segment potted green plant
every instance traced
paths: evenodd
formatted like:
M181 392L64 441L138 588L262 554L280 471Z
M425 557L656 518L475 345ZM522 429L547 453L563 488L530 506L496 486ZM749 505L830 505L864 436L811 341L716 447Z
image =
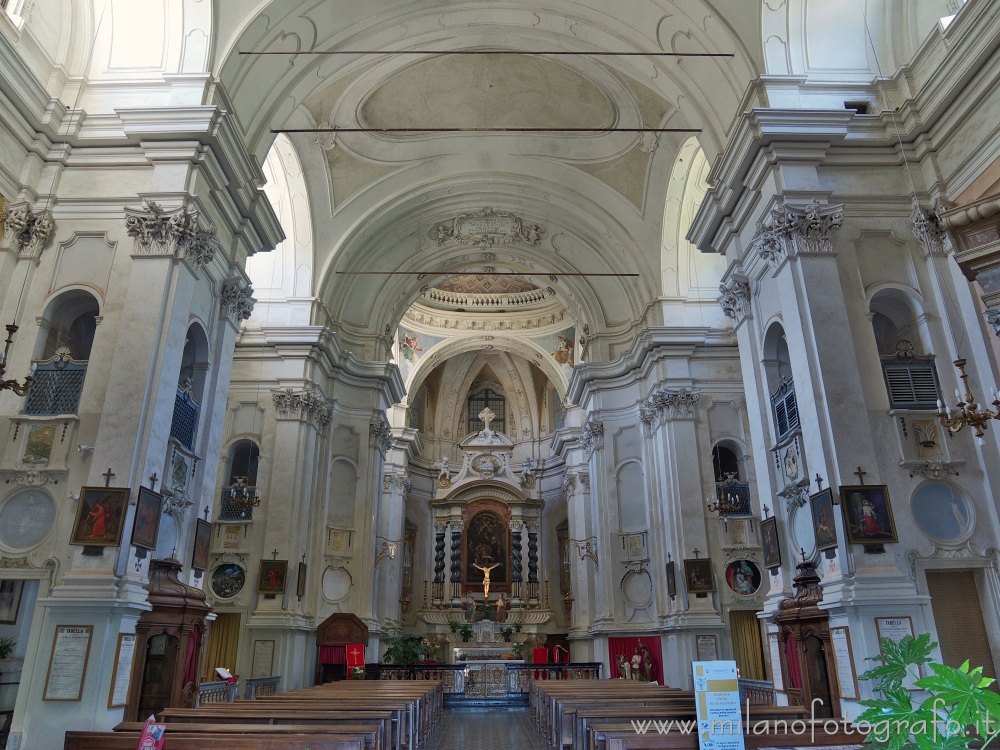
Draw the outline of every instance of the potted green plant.
M478 610L480 617L477 619L486 620L491 620L493 616L494 612L493 607L489 604L484 602L483 604L479 605Z
M524 659L524 642L519 642L514 644L511 650L513 655L517 659Z
M460 624L457 620L449 620L449 628L452 633L458 632Z
M0 660L9 658L13 652L16 645L16 639L8 637L0 638Z
M395 620L386 620L388 634L383 640L387 647L382 660L388 664L412 664L422 661L426 656L428 649L428 643L421 635L404 633L402 623Z
M458 631L461 638L464 643L470 641L473 635L473 630L471 625L467 623L464 623L459 625Z
M931 661L931 654L937 644L931 642L928 633L917 636L905 636L897 642L887 638L881 641L881 656L868 658L882 664L860 675L860 679L874 681L881 697L860 701L868 709L856 719L872 727L864 742L880 750L899 750L943 748L947 750L966 750L974 741L978 750L984 750L1000 733L1000 695L989 689L995 679L983 677L981 666L971 669L968 659L958 669ZM903 683L908 680L929 695L914 706L914 693ZM921 677L920 669L924 664L929 675Z
M513 634L513 627L502 627L498 629L504 642L510 642Z

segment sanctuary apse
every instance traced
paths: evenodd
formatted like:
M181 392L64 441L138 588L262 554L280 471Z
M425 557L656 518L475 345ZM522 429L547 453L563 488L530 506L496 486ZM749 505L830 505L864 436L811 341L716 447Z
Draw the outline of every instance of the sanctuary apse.
M10 659L0 659L0 715L8 749L57 749L67 728L110 728L151 694L186 700L223 665L245 680L280 675L280 690L300 688L345 666L343 644L365 642L368 663L379 661L394 626L427 638L440 662L455 661L463 640L452 626L475 626L475 648L554 660L557 644L610 678L634 672L689 689L693 659L736 659L743 675L783 704L825 695L832 710L854 717L871 687L855 679L885 634L930 632L944 658L995 666L1000 554L997 422L971 411L998 383L998 141L988 129L1000 110L1000 5L989 0L674 1L543 3L379 3L213 0L8 0L0 5L0 321L10 325L0 393L0 635L14 640ZM162 589L186 587L167 640L155 640ZM168 645L184 666L153 691Z

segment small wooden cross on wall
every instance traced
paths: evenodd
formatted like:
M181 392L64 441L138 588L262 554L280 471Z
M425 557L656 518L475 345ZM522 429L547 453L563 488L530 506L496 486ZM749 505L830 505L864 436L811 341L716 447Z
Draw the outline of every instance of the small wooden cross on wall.
M857 470L854 474L858 476L860 485L865 485L864 477L868 472L863 471L860 465Z
M274 549L272 553L273 557L272 559L275 561L278 553L277 549Z
M157 473L153 473L149 478L150 484L150 489L155 490L156 483L158 482L159 478Z
M698 559L700 554L700 550L698 548L694 548L693 551L694 556L695 554L695 559Z
M820 476L817 471L816 477L815 475L814 481L816 481L819 491L822 491L823 487L822 487L825 480Z
M110 483L111 479L117 476L112 472L110 466L107 471L102 475L106 481L106 487L110 487Z

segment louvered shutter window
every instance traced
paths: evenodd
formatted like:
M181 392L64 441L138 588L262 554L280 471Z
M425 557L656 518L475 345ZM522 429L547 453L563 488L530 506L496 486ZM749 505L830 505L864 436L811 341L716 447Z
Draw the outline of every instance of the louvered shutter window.
M939 385L934 361L927 361L911 363L894 362L883 362L883 371L890 402L890 408L922 410L936 410L939 397Z
M800 426L799 416L793 382L789 382L781 386L771 397L777 440L781 441Z

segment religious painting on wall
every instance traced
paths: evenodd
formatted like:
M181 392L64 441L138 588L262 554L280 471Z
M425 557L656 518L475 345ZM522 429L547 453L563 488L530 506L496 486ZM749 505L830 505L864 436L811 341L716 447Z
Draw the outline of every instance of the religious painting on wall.
M687 592L693 594L714 592L715 588L710 558L684 560L685 580Z
M202 519L197 519L197 523L192 558L192 569L203 571L208 568L209 552L212 524Z
M30 428L25 446L25 450L21 463L30 464L48 464L50 459L56 430L56 425L35 425Z
M212 574L211 581L212 590L218 598L231 598L239 594L245 584L246 575L244 569L235 563L227 563L216 567Z
M667 588L667 593L673 599L676 595L676 572L675 570L676 566L675 562L672 560L666 564Z
M725 574L727 584L734 593L741 596L750 596L756 593L760 587L762 578L761 572L755 561L743 559L730 562L727 566Z
M780 544L777 529L777 518L773 516L762 521L760 525L761 535L761 544L763 549L764 561L764 567L770 569L780 567L781 563L781 559Z
M157 540L163 500L162 496L145 487L141 487L139 491L134 524L131 539L131 545L145 550L155 550Z
M465 535L466 543L466 563L465 580L467 584L477 585L483 582L488 569L490 580L494 584L505 584L509 582L508 557L509 536L507 524L499 514L490 510L481 510L473 515L469 520Z
M820 551L837 548L838 539L834 519L832 488L828 488L810 496L810 504L817 548Z
M23 580L5 579L0 581L0 624L11 624L16 623L24 584Z
M279 595L284 593L286 581L288 562L284 560L262 560L261 563L258 584L258 592L271 595Z
M121 540L130 491L129 488L81 487L79 509L70 540L70 545L104 547L117 547Z
M860 485L841 487L842 505L848 543L874 545L898 542L887 489L885 485Z

